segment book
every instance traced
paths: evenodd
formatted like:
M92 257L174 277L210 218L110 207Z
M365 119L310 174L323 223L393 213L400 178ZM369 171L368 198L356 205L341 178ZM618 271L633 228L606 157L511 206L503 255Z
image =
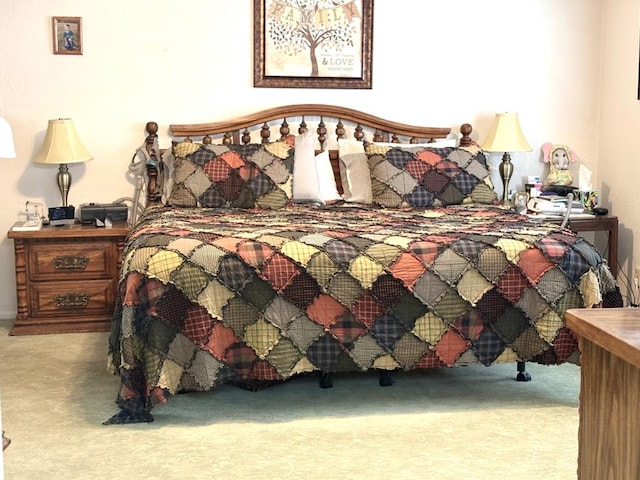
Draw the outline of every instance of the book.
M39 220L28 220L26 221L18 221L13 224L11 230L16 231L39 231L42 227L42 222Z

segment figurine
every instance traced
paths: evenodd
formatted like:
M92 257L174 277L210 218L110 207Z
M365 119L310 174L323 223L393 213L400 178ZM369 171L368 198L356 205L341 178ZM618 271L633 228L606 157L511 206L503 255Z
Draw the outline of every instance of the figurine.
M578 161L576 154L567 146L562 144L554 144L548 142L542 145L541 149L543 156L543 161L550 164L550 171L543 185L557 185L568 186L572 184L573 180L571 173L568 168L570 163Z

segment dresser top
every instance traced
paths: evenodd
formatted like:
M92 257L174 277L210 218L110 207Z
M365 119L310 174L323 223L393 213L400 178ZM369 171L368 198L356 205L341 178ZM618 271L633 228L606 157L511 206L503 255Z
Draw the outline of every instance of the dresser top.
M566 324L573 332L628 362L640 368L640 308L597 308L593 309L569 309L565 314Z

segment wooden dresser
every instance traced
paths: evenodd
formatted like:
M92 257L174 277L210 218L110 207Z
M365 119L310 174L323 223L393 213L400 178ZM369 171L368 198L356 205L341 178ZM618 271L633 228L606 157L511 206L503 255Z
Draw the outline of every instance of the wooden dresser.
M640 478L640 415L637 408L640 397L640 309L635 308L570 309L565 314L566 325L579 337L581 356L581 372L578 475L579 480L616 480Z
M124 241L130 229L124 224L117 224L108 229L76 224L54 227L46 226L38 231L9 231L8 237L14 240L17 301L17 316L10 334L15 335L108 331L115 303L118 278Z

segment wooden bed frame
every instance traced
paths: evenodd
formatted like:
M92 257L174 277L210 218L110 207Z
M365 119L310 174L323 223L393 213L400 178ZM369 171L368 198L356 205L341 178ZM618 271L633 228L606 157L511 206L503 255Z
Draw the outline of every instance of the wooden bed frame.
M328 149L339 193L342 193L341 181L337 147L337 139L347 138L351 130L354 139L365 142L424 143L446 138L451 132L451 128L420 127L387 120L346 107L323 104L296 104L268 109L225 121L196 124L173 124L168 127L172 138L189 141L199 138L202 143L243 144L259 141L266 143L272 140L273 130L277 130L280 139L292 134L300 134L312 127L307 122L315 124L319 151ZM147 203L158 203L161 198L161 187L158 182L158 173L157 166L164 150L160 149L157 141L159 128L157 122L148 122L145 127L147 134L144 146L151 161L147 165ZM466 123L460 126L460 138L458 142L459 146L469 146L476 143L470 138L472 128L470 124ZM289 124L290 121L298 125L294 132ZM333 128L333 136L329 132L329 128Z
M493 191L486 201L428 212L359 205L293 205L289 208L198 208L195 202L175 208L150 207L126 239L109 344L108 370L121 378L116 402L120 411L104 423L152 422L151 407L182 391L209 390L228 382L254 391L304 373L318 372L321 388L331 387L331 372L377 370L381 387L391 385L393 371L517 362L517 381L530 381L523 359L548 365L578 360L577 341L561 320L566 308L623 304L615 281L591 244L556 227L512 214L502 215L493 204ZM427 143L450 136L450 128L418 127L386 120L345 107L317 104L301 104L274 108L222 122L168 127L171 140L221 144L258 144L312 131L316 150L328 152L339 183L338 139L354 139L361 142ZM148 122L146 143L136 151L134 164L141 191L146 167L148 204L162 200L162 177L190 178L177 161L176 172L158 144L158 123ZM484 156L471 139L472 126L463 123L457 144L467 151L451 149L425 153L424 160L446 170L460 158L469 158L468 184L489 188L483 181L489 175ZM203 151L205 159L184 156L189 168L199 168L212 155ZM287 145L286 169L286 187L291 186L291 149ZM392 169L396 151L386 160ZM477 167L480 177L469 172Z

